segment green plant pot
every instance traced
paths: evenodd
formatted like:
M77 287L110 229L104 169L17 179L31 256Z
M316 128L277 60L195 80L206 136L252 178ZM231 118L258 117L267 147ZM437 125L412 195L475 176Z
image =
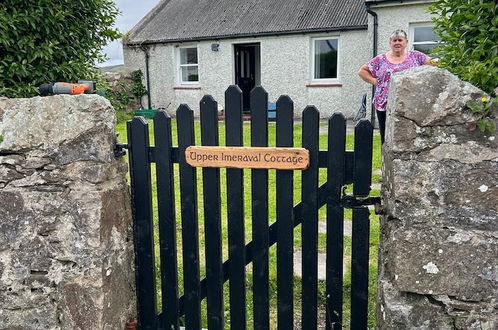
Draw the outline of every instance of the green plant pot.
M159 110L153 109L143 109L139 110L136 110L135 113L136 116L143 116L143 117L151 119L154 118L154 117L158 111Z

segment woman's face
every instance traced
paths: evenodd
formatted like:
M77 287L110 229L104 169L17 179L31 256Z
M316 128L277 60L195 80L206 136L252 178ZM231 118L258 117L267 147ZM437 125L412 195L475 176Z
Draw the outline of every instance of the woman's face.
M389 44L392 51L396 53L403 53L406 48L408 44L408 43L407 39L401 36L396 36L391 39L390 38Z

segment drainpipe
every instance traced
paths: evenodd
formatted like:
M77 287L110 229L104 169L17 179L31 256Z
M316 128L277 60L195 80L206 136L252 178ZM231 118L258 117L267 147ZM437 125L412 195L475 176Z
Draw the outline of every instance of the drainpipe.
M377 48L378 40L378 14L371 9L371 4L369 3L365 3L366 7L366 10L368 14L372 15L373 19L373 57L377 56L378 46ZM371 102L371 122L374 127L375 127L375 110L373 104L373 102ZM373 101L373 96L375 92L375 86L372 86L372 99Z
M145 55L146 76L147 93L148 105L148 109L152 109L151 102L150 86L149 65L149 60L150 56L149 49L145 46L141 45L140 48L144 53Z

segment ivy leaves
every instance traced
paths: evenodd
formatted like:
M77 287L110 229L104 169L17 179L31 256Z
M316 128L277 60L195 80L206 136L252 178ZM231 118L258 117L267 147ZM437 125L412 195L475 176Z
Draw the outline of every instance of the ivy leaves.
M498 86L498 1L468 0L469 1L437 0L429 8L430 12L435 15L434 20L436 33L441 37L442 45L436 49L436 56L440 59L439 66L447 69L461 78L477 86L489 94L493 94L493 89Z
M441 37L442 45L435 49L436 55L439 59L438 66L445 68L456 75L480 88L490 95L494 95L494 90L498 85L498 1L480 0L457 1L453 0L435 0L433 4L429 7L429 11L434 14L435 32ZM491 98L483 97L479 102L469 101L467 107L481 119L470 125L469 129L474 130L478 129L482 132L496 132L496 124L490 116L492 111L498 111L498 103L497 98Z

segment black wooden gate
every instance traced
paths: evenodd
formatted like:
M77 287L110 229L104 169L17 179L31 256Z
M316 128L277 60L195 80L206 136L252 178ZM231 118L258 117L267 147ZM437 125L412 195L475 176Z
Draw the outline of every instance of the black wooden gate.
M353 208L352 254L351 329L367 329L369 231L369 211L366 205L378 202L378 198L356 198L369 196L371 182L372 125L364 119L355 126L355 151L346 151L346 121L342 113L335 114L329 119L328 151L319 150L319 113L315 107L309 105L302 114L302 146L310 152L310 167L302 172L302 201L293 206L293 170L276 170L276 196L269 196L269 169L250 169L252 209L252 242L245 244L244 169L226 168L226 200L221 200L220 168L202 168L205 247L205 278L200 278L197 170L186 163L184 152L187 147L195 144L193 113L187 105L181 105L177 112L178 147L173 146L171 120L165 112L159 112L154 119L154 146L150 146L148 124L141 116L127 123L133 205L139 329L178 329L183 322L186 329L201 329L201 301L207 298L207 325L209 329L246 329L246 308L247 290L252 290L254 329L270 329L269 282L269 247L276 244L277 253L277 313L278 329L293 330L295 321L300 321L302 329L317 329L318 281L317 277L318 211L323 205L327 207L326 278L326 329L341 329L343 310L343 233L344 207ZM225 128L226 146L241 146L243 142L242 94L238 86L230 86L225 94L226 108ZM268 146L267 93L260 86L251 92L251 146ZM290 147L294 145L294 112L292 99L283 95L277 102L276 147ZM200 101L201 145L219 146L217 103L208 95ZM293 272L294 228L302 224L302 320L294 320L294 283ZM181 254L176 235L178 223L175 207L175 174L178 170L181 205ZM154 232L151 162L156 164L158 234ZM225 202L227 207L228 260L222 260L222 206ZM225 320L224 283L229 279L229 321ZM246 289L246 266L252 262L253 283L252 288ZM160 278L156 276L154 244L159 244L160 260ZM270 219L268 208L270 198L276 198L276 219ZM319 186L319 168L327 168L327 181ZM162 312L158 313L155 302L159 290L162 298ZM353 195L345 195L342 187L353 183ZM182 256L183 268L179 270L177 254ZM179 287L182 283L184 295L179 296ZM179 274L184 280L179 284Z

